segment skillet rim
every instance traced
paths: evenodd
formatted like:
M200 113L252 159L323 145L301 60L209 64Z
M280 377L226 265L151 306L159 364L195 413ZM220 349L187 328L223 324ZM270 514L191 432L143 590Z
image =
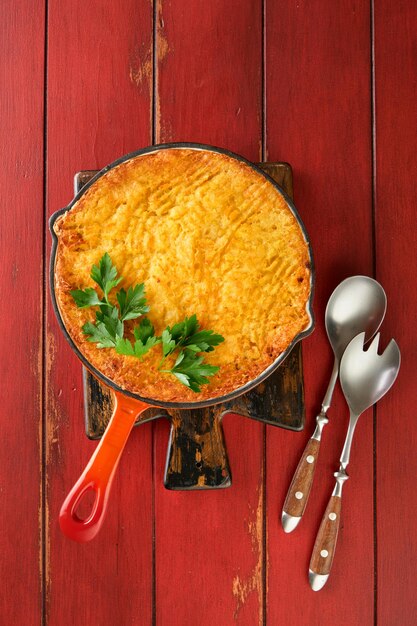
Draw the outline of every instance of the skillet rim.
M278 184L265 172L256 165L240 155L226 149L205 144L189 142L176 142L159 144L143 148L120 157L97 172L82 188L67 206L54 212L49 219L49 228L52 238L52 244L49 273L49 280L51 296L54 311L61 329L74 352L88 370L98 379L114 391L148 405L168 409L196 409L208 407L228 402L246 393L264 381L279 367L297 343L308 336L313 332L315 323L312 305L314 296L315 280L315 268L310 239L304 225L292 200ZM306 308L310 321L306 329L297 334L285 350L264 370L255 378L227 394L194 402L169 402L145 397L122 388L104 375L82 354L65 327L57 302L55 290L55 266L58 243L58 238L54 230L54 224L59 217L71 209L82 196L95 182L109 171L124 162L143 155L162 150L183 148L219 153L244 163L271 183L283 197L297 221L307 245L310 259L310 293Z

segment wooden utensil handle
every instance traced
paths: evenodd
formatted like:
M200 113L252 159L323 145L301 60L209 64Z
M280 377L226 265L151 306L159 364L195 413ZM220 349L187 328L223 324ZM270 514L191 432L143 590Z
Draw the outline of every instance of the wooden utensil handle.
M115 408L112 417L100 442L84 471L69 493L62 506L59 518L61 530L68 538L80 542L87 542L94 538L99 531L103 523L107 506L113 478L123 450L136 418L139 413L148 408L147 404L138 402L116 392ZM85 519L80 518L76 511L82 499L89 491L95 492L95 498L91 512Z
M325 510L315 542L310 563L310 583L313 589L317 591L322 588L327 581L332 566L340 524L341 510L341 496L332 495Z
M283 523L285 532L289 532L295 528L304 513L312 486L320 445L320 441L312 437L308 442L301 457L291 483L284 503L283 509L284 515L299 519L293 520L293 524L287 525Z

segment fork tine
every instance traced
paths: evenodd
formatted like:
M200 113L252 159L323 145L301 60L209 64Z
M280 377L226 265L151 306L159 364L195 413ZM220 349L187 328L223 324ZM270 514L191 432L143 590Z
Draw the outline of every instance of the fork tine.
M373 340L368 349L368 352L371 353L377 354L378 350L380 337L380 333L378 332L375 336Z
M364 333L360 333L351 341L342 357L340 365L340 380L343 392L351 410L359 414L376 402L388 391L396 379L400 365L400 351L395 341L392 339L380 356L377 352L380 337L379 333L372 342L370 347L365 351L363 345Z
M401 355L399 347L395 340L391 339L381 356L386 360L396 361L397 368L399 368L401 361Z

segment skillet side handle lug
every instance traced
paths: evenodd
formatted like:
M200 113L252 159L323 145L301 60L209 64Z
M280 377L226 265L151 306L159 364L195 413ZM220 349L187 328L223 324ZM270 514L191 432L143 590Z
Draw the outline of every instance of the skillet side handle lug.
M319 591L326 583L330 574L334 556L340 524L341 510L341 504L342 500L341 495L332 495L325 510L315 542L310 562L309 571L309 577L311 588L315 591Z
M59 517L59 521L62 532L70 539L80 542L88 542L96 536L102 526L105 516L111 487L117 466L131 430L139 413L146 409L148 405L126 397L119 393L115 393L115 406L113 414L102 438L94 453L82 474L69 493L62 506ZM83 497L91 490L95 493L95 499L90 513L84 520L77 515L77 508Z

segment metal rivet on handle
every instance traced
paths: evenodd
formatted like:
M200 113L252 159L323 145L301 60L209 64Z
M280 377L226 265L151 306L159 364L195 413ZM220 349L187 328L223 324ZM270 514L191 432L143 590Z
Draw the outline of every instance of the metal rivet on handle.
M329 554L327 550L323 549L322 551L321 549L320 555L321 557L326 558L328 555Z
M328 514L330 515L328 516L331 521L337 520L336 519L337 517L336 513L332 512Z
M299 500L301 500L303 497L303 493L299 491L298 490L295 494L295 497Z
M314 457L313 455L309 455L306 457L306 461L310 464L314 462Z

